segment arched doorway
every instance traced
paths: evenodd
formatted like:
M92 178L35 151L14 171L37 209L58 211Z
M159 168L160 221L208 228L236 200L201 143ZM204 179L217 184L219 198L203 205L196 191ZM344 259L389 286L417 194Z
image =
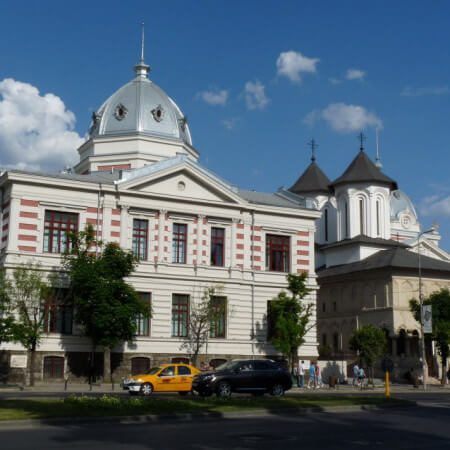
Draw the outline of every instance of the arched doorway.
M131 360L131 374L132 376L140 374L144 374L148 372L150 368L150 362L151 362L150 358L146 357L133 357Z

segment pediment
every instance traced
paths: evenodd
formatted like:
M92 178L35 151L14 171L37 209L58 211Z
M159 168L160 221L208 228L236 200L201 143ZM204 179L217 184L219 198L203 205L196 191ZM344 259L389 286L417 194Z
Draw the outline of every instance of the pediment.
M243 200L235 193L207 175L185 164L181 165L170 170L165 170L140 177L121 183L121 189L143 192L165 196L185 198L186 199L216 202L239 203L243 203Z

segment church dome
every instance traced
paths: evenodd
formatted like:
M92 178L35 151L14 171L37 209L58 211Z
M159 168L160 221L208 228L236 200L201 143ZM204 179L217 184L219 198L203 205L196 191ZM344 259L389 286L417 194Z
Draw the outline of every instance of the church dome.
M98 111L93 114L89 130L89 137L137 135L137 134L180 141L192 146L192 141L186 118L173 100L159 87L148 78L149 67L142 59L135 67L136 77L118 90L105 101Z
M418 217L413 204L411 200L406 193L400 190L396 190L390 193L390 198L391 220L397 220L402 213L408 213L412 214L416 221Z

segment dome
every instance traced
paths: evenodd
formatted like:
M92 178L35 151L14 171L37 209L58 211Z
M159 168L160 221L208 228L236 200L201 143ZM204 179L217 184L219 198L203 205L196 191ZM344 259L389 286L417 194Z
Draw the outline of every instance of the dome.
M131 135L138 134L181 141L192 146L191 136L187 123L187 119L173 100L160 88L147 77L150 68L141 60L139 64L135 66L136 78L125 85L108 98L98 111L93 114L89 130L89 137Z
M407 194L400 190L396 190L391 192L390 199L391 219L395 220L399 217L400 213L407 212L413 215L413 217L417 219L417 215L413 204Z

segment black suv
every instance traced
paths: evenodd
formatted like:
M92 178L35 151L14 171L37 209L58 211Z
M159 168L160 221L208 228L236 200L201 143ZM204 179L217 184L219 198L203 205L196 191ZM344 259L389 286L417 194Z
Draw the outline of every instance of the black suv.
M204 372L193 377L192 389L205 397L216 392L217 396L224 397L230 396L232 392L246 392L255 395L262 395L267 392L275 396L282 396L284 392L292 387L292 380L288 371L282 368L273 361L265 359L257 359L253 360L233 360L219 366L213 371Z

